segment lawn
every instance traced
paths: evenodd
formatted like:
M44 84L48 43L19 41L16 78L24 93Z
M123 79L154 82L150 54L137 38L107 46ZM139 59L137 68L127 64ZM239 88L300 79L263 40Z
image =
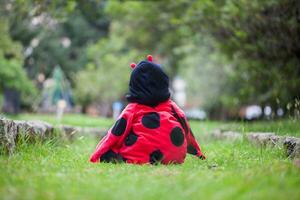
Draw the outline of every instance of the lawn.
M198 132L198 134L209 134L214 129L219 128L227 130L233 130L238 131L243 133L252 131L273 132L279 135L291 135L300 137L300 120L290 119L284 120L270 121L248 122L229 122L207 121L190 121L191 125L195 131L193 132ZM64 124L76 126L95 127L108 128L113 125L113 119L87 116L77 114L66 114L60 121L54 115L44 114L21 114L19 115L11 116L7 116L8 118L22 120L42 120L56 125L60 124Z
M281 149L258 148L246 142L238 142L234 143L204 139L203 134L210 132L214 128L234 128L241 131L249 131L254 130L279 132L284 134L289 133L299 135L298 123L287 121L271 122L269 127L266 122L250 123L190 122L208 159L204 161L188 156L184 165L157 166L147 165L140 166L121 164L92 164L87 161L89 156L98 141L94 138L86 137L81 137L72 143L60 142L49 142L42 144L23 144L19 146L13 157L0 156L0 199L7 199L143 199L255 199L300 199L300 169L290 160L286 158ZM80 116L85 124L92 126L100 125L110 126L113 121L94 118L93 122L88 122L90 118ZM78 116L68 122L72 125L81 125Z
M79 114L65 114L60 120L56 118L55 114L31 114L27 113L29 114L10 115L5 117L12 119L19 120L40 120L48 122L55 125L64 124L76 126L93 127L108 127L112 125L113 124L113 120L108 118L104 118L88 116Z

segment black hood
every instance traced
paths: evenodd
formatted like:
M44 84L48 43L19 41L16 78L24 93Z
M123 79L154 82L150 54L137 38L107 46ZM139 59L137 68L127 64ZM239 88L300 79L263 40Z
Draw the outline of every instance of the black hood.
M162 102L166 101L170 97L169 86L169 79L162 69L161 66L155 63L147 61L141 61L134 69L131 74L129 86L129 93L126 97L129 102L140 103L149 106L155 106Z

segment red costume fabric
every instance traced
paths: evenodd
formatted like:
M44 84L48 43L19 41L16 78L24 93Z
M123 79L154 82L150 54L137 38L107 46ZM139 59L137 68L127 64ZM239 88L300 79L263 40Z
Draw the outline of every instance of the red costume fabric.
M164 164L179 163L183 163L187 153L192 154L202 159L206 159L195 139L189 125L188 124L184 113L170 98L169 83L169 79L167 75L159 64L153 62L153 58L150 54L147 61L141 61L137 66L134 62L130 65L133 69L130 79L129 86L129 92L126 97L129 103L123 111L114 125L108 132L106 136L100 141L90 159L91 162L114 162L125 161L126 163L143 164L148 163L153 164L160 163Z
M169 99L155 107L151 107L136 103L131 103L127 105L114 125L108 132L106 136L100 141L90 159L91 162L111 162L123 160L128 163L141 164L149 163L154 164L158 162L164 164L179 163L177 164L183 163L187 152L203 159L205 158L188 124L184 113L174 102Z

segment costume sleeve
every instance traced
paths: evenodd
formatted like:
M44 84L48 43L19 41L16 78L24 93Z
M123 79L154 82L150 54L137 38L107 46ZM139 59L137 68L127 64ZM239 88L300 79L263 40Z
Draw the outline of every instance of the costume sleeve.
M118 159L119 157L118 153L124 141L124 140L129 133L131 129L132 124L133 112L132 113L133 109L134 106L132 104L128 104L127 106L120 115L114 125L110 128L108 132L97 145L96 148L90 158L90 161L96 163L94 162L110 161L113 159Z
M206 158L204 154L202 152L200 146L196 140L191 129L192 128L189 128L187 139L187 153L197 156L201 159L205 159ZM186 125L189 127L189 124Z
M186 136L187 144L187 153L194 155L200 158L200 159L204 159L206 158L204 154L202 152L200 146L196 140L185 115L183 111L174 103L172 103L172 110L173 114L175 117L180 123L184 130Z

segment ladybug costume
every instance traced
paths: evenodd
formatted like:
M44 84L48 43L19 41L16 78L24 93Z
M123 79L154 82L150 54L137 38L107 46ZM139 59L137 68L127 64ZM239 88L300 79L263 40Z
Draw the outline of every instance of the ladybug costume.
M129 103L120 115L118 119L106 135L99 143L90 158L90 162L116 162L123 161L127 163L140 164L144 164L148 163L153 164L159 163L166 164L178 164L183 163L187 152L204 160L205 158L190 128L184 113L170 98L169 85L169 79L160 66L152 61L152 56L148 56L148 61L142 61L137 65L133 63L131 66L133 69L130 79L129 88L129 93L126 97Z

